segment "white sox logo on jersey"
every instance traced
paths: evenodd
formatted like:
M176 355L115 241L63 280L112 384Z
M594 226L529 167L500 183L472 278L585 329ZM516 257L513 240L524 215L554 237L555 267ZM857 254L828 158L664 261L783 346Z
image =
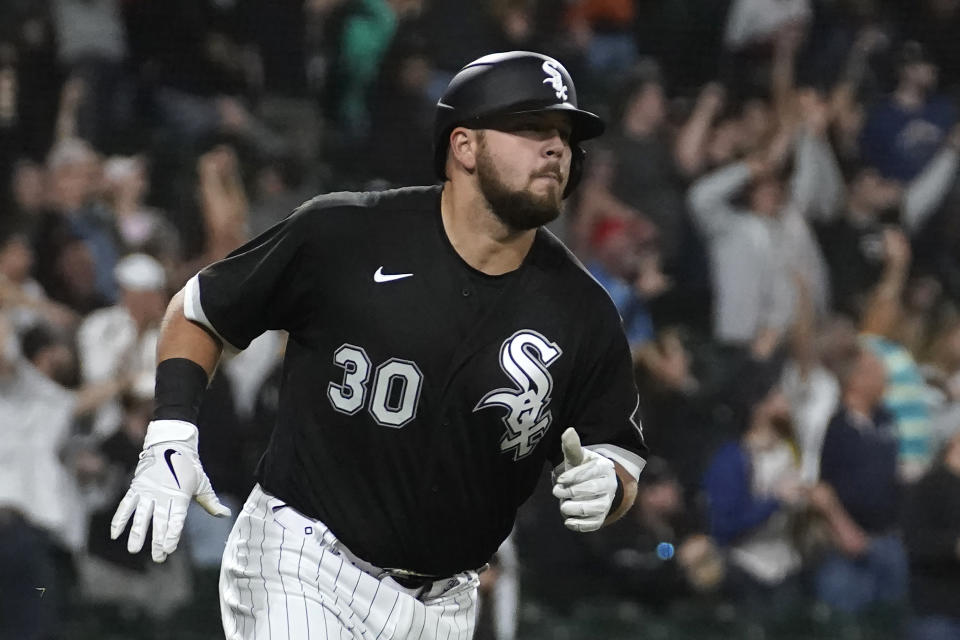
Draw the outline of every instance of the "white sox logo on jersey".
M565 101L568 99L568 90L566 86L563 82L562 76L555 62L547 60L543 62L542 68L548 77L542 82L545 84L550 84L555 91L557 99Z
M500 367L516 384L516 389L502 388L486 393L473 411L495 406L505 407L508 411L502 419L507 428L499 443L502 452L513 452L514 461L529 455L545 433L551 422L551 413L548 408L554 380L546 368L562 354L561 349L538 332L531 330L520 330L505 340L500 350Z

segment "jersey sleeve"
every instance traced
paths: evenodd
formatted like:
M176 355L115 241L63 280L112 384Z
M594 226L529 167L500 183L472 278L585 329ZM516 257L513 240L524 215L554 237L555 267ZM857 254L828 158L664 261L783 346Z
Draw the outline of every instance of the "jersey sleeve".
M639 398L635 383L632 359L627 341L611 304L610 312L604 315L602 326L591 330L599 339L589 341L578 364L582 373L575 378L570 409L565 418L564 428L571 426L576 429L584 446L613 460L625 468L634 478L638 478L644 466L647 453L639 413ZM551 454L553 463L558 464L563 460L559 448Z
M294 330L309 313L309 288L312 284L302 268L308 240L313 235L307 228L307 211L301 209L222 259L206 267L190 280L185 287L184 313L188 319L205 327L223 340L226 345L238 350L246 348L253 339L270 329Z

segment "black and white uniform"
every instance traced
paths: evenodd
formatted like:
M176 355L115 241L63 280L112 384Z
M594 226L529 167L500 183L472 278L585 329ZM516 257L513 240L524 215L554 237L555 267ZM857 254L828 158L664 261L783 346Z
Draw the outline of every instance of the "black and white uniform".
M518 508L530 495L545 464L561 463L560 433L574 425L584 445L618 462L636 477L643 467L644 444L636 416L638 404L629 351L616 310L607 295L557 239L542 228L521 268L497 278L470 268L449 244L440 215L440 187L415 187L375 193L334 193L313 198L282 222L193 278L186 287L185 314L221 337L225 344L240 350L268 328L289 331L277 423L257 472L258 483L234 528L224 554L221 577L222 610L228 638L308 637L315 638L471 638L478 570L509 534Z

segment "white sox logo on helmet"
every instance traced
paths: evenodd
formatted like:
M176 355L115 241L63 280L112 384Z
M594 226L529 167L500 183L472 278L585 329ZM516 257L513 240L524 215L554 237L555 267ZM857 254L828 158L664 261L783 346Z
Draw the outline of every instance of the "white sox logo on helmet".
M568 101L568 90L566 86L563 82L563 79L556 62L548 60L543 62L542 67L543 71L547 74L547 78L543 80L543 84L550 84L554 90L558 100Z
M502 420L507 430L501 438L500 447L502 452L512 452L514 460L518 460L530 454L551 424L552 416L548 408L554 380L546 368L562 354L561 349L538 332L531 330L520 330L503 342L500 351L500 367L516 385L516 389L502 388L489 392L480 401L473 411L495 406L505 407L508 411Z

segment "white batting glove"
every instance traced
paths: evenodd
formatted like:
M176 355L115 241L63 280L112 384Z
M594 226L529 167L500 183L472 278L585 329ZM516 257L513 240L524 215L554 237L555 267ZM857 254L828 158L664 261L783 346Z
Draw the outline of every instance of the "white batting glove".
M555 478L552 494L560 500L560 511L565 518L564 523L567 528L579 532L595 531L601 527L609 512L617 491L617 479L613 461L591 450L581 447L579 436L573 428L568 428L561 436L562 449L564 454L563 472Z
M220 503L201 465L197 450L198 432L195 426L187 422L175 420L156 420L149 423L144 443L130 488L120 503L111 522L111 539L118 539L133 514L133 520L127 546L129 553L137 553L142 549L147 528L151 518L153 523L151 554L155 562L163 562L177 547L190 501L194 498L210 514L219 517L228 517L231 511Z

